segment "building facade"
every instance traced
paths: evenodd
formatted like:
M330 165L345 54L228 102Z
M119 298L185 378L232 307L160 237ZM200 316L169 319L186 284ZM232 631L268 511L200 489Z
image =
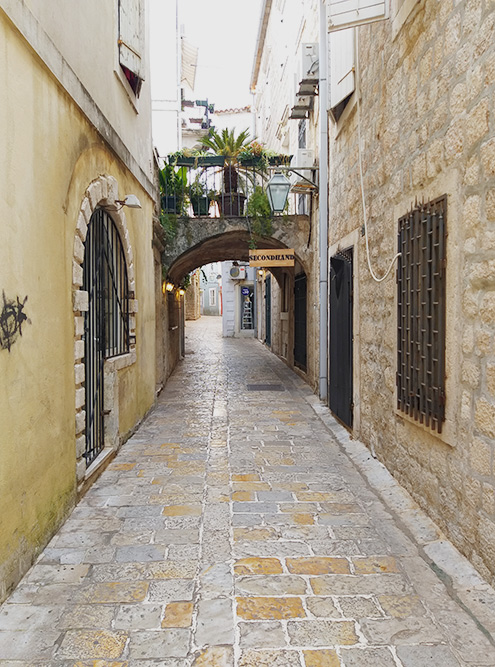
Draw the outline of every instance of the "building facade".
M318 190L307 186L309 181L316 181L319 153L319 99L316 93L318 77L318 45L319 17L317 0L304 0L296 12L292 5L281 0L263 2L251 84L254 96L255 134L269 149L292 156L291 166L298 169L291 176L292 190L289 196L288 212L299 216L295 267L288 269L266 269L259 278L258 321L259 336L266 345L298 373L316 390L318 385L320 348L318 335L319 325L318 295L319 289ZM304 68L309 61L313 69L308 94L302 95L301 83L308 73ZM313 55L308 60L304 54L309 52Z
M329 402L334 412L377 456L491 584L495 573L495 479L494 475L495 415L494 353L495 317L494 300L495 272L495 128L494 121L495 13L492 6L467 0L457 3L424 1L418 2L392 2L389 19L329 34L329 61L337 48L349 59L330 75L329 108L330 175L329 190L330 318ZM345 78L349 82L346 90L337 90ZM350 408L342 403L342 391Z
M495 343L494 276L495 127L494 114L495 13L491 6L478 2L393 1L374 5L375 18L363 23L360 16L341 16L331 1L307 2L297 18L283 1L263 2L260 36L253 74L258 138L294 154L299 138L320 157L320 173L327 162L328 179L321 178L318 204L328 206L328 219L319 217L320 226L328 223L327 258L321 245L316 249L329 287L310 299L320 306L320 323L308 324L316 348L320 326L320 351L316 372L325 382L323 395L335 417L379 458L491 584L495 573L495 488L494 465L495 423L494 347ZM324 40L317 96L298 120L297 104L291 108L300 77L292 85L298 46ZM283 358L284 322L280 279L263 286L271 295L271 348ZM317 108L327 120L328 140L318 142ZM322 336L321 295L328 299L328 339ZM328 364L320 352L328 345Z
M239 337L244 336L253 337L257 329L258 320L256 316L257 311L256 270L242 262L233 262L222 262L222 303L223 307L222 320L222 332L224 337Z
M145 0L122 0L110 3L70 1L58 4L33 2L0 0L1 73L4 93L0 113L0 145L5 167L0 185L1 238L0 249L0 288L2 292L0 338L0 452L0 599L4 599L73 507L77 494L82 492L151 406L155 396L155 284L162 272L152 245L156 198L147 48L148 16Z

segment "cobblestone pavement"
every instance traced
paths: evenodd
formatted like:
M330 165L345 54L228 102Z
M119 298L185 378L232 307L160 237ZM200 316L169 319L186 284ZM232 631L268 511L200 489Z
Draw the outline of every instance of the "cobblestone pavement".
M187 324L187 355L161 394L156 407L81 502L0 611L0 664L12 666L143 667L154 665L169 667L336 667L442 667L495 665L495 596L364 447L351 441L302 381L254 340L221 339L219 318L204 318Z

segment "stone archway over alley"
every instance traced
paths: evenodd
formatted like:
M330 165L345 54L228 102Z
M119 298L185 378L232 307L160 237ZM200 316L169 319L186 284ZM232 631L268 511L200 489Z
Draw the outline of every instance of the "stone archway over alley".
M495 665L495 595L367 450L348 438L302 380L255 340L221 339L219 318L204 318L187 324L186 358L173 374L153 410L87 494L0 611L0 665L67 667L71 665L269 667L361 666L392 667Z

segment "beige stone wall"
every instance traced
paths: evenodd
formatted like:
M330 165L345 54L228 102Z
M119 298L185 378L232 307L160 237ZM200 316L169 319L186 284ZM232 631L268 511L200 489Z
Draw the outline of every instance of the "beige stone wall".
M3 459L0 468L0 601L26 570L74 505L78 484L84 483L85 470L81 464L85 412L84 408L83 317L87 299L81 287L85 231L92 212L98 205L114 205L109 209L121 234L128 261L129 286L133 294L131 324L137 337L128 366L112 369L112 412L108 419L117 447L153 404L155 384L154 280L152 247L153 187L140 173L134 174L117 156L41 60L34 56L29 45L0 9L0 40L2 44L0 80L4 94L0 108L0 149L5 167L0 185L0 309L10 302L27 318L21 321L9 348L0 345L0 449ZM115 200L133 192L141 201L142 209L116 211Z
M492 6L477 0L459 2L426 0L416 5L402 26L397 19L359 28L361 123L365 196L369 221L371 260L375 271L381 275L397 250L397 221L417 200L432 200L447 193L447 336L446 423L442 437L434 434L395 411L396 338L396 287L393 275L380 285L370 280L362 237L355 246L355 306L359 311L359 329L355 332L354 355L360 370L358 393L361 426L354 433L370 447L486 578L493 584L495 572L495 485L493 454L495 442L495 94L495 12ZM353 231L357 236L363 222L358 164L356 94L337 125L330 123L331 180L329 244L335 247Z
M201 316L200 311L200 274L198 269L191 276L191 283L186 291L185 298L185 314L186 320L197 320Z

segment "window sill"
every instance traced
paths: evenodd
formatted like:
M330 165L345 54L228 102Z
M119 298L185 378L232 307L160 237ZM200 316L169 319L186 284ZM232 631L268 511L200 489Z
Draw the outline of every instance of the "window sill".
M105 359L104 365L106 373L114 372L130 366L136 362L136 351L135 347L131 348L130 352L117 356Z
M333 124L335 128L335 132L334 139L338 138L341 132L347 123L349 117L353 112L357 104L357 91L355 90L351 96L344 110L339 118L336 122L332 119Z
M452 422L448 419L442 424L442 433L440 433L414 419L397 408L395 408L394 413L395 413L396 423L413 426L420 431L429 435L436 440L440 441L453 448L456 447L456 440L454 436L454 430ZM406 428L410 428L407 425Z
M114 69L114 73L116 77L120 82L125 91L130 102L137 115L139 112L137 99L126 78L121 70L119 65L118 69Z

